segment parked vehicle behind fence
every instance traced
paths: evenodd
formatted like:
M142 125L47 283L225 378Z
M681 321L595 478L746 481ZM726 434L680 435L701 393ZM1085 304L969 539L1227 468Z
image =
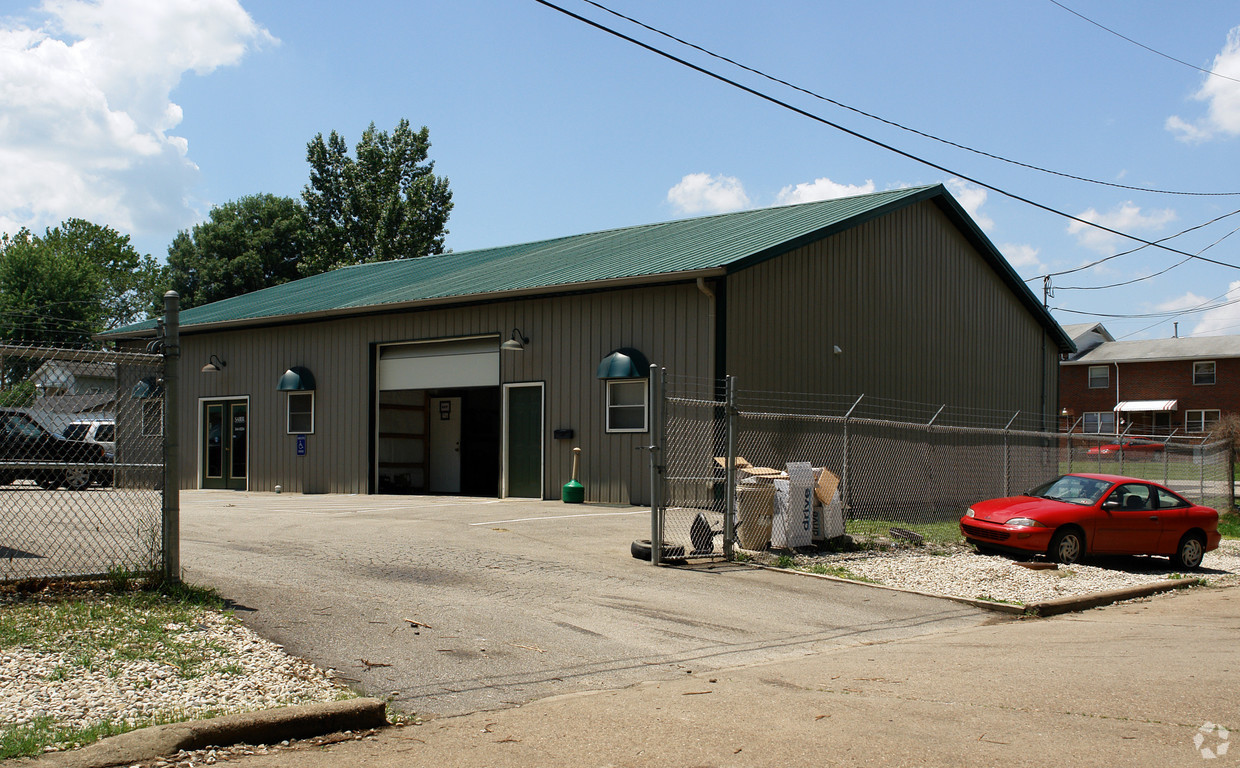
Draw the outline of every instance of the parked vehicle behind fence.
M31 480L48 490L63 486L71 490L83 490L93 483L110 484L112 473L112 457L101 443L70 439L52 433L23 412L13 409L0 409L0 486L6 486L17 480Z

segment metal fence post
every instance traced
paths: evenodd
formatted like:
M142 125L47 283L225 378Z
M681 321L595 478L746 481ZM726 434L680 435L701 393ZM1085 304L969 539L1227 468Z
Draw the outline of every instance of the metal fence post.
M1133 426L1131 421L1121 434L1118 442L1119 446L1119 474L1123 476L1125 453L1125 448L1124 450L1126 436Z
M165 334L163 348L164 364L163 441L164 464L163 473L162 541L162 575L165 583L175 584L180 582L179 539L179 400L178 393L180 350L179 345L179 294L173 290L164 293L164 328Z
M666 384L666 371L651 363L650 370L651 433L650 457L651 497L651 564L657 566L661 564L663 540L663 478L662 453L665 440Z
M851 437L849 427L849 420L852 414L864 397L864 392L857 399L845 415L843 421L844 452L842 474L843 491L842 496L844 517L846 522L851 519L852 507L851 446Z
M736 517L736 482L737 426L738 415L735 403L735 377L729 375L726 379L725 429L726 433L726 480L723 545L725 558L731 560L734 553Z
M1004 428L1003 439L1003 467L1004 475L1003 484L1004 488L1003 493L1005 497L1010 496L1010 480L1011 476L1010 467L1010 456L1009 433L1011 426L1019 415L1021 411L1017 410Z
M1168 446L1171 440L1178 431L1177 427L1164 441L1162 454L1164 473L1163 480L1163 484L1166 485L1169 479L1168 472Z
M1203 440L1199 448L1199 499L1204 502L1205 498L1204 489L1205 465L1206 461L1206 448L1212 433L1208 433Z

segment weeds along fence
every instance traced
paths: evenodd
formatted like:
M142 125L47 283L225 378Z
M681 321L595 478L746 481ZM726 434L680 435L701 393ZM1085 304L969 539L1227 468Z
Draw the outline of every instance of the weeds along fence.
M843 534L953 536L959 519L969 505L980 500L1021 493L1063 472L1076 471L1123 474L1162 482L1188 498L1222 509L1232 503L1231 456L1227 443L1205 440L1177 441L1164 437L1115 451L1116 436L1069 434L1032 429L1041 416L892 401L746 391L733 380L719 382L662 377L652 383L656 408L656 443L660 448L651 536L667 543L660 557L729 556L734 546L744 549L806 546Z
M115 574L158 574L168 567L168 511L164 492L167 373L164 354L37 347L0 343L0 583L36 579L90 578Z

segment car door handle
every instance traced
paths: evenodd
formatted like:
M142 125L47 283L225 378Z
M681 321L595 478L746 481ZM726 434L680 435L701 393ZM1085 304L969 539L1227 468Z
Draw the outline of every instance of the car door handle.
M1150 516L1149 519L1151 521L1156 521L1158 520L1158 516Z

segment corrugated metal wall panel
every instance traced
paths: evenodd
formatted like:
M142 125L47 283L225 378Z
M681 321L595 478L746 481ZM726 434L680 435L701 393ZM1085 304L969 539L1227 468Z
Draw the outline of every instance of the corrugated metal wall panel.
M872 396L917 402L1050 414L1048 425L1053 426L1057 392L1053 373L1057 351L1039 323L963 236L931 202L924 202L728 276L728 367L743 389ZM838 357L831 351L836 344L844 351ZM1043 386L1047 387L1045 410L1042 404Z
M370 473L371 344L488 335L507 340L513 328L520 328L531 340L524 352L500 354L500 382L542 381L546 385L544 496L556 499L571 470L572 447L582 447L582 478L590 502L648 504L648 455L634 449L649 442L649 434L605 434L606 383L595 379L596 364L615 347L634 346L675 374L710 377L713 364L713 302L690 284L381 315L261 329L184 335L181 402L183 487L197 487L199 398L250 396L250 490L271 491L278 484L291 493L367 493ZM307 438L307 455L296 456L296 436L286 434L286 396L274 390L279 376L291 365L304 365L316 375L315 433ZM198 372L211 353L229 364L221 374L205 375ZM574 440L554 441L550 435L555 428L573 428Z

